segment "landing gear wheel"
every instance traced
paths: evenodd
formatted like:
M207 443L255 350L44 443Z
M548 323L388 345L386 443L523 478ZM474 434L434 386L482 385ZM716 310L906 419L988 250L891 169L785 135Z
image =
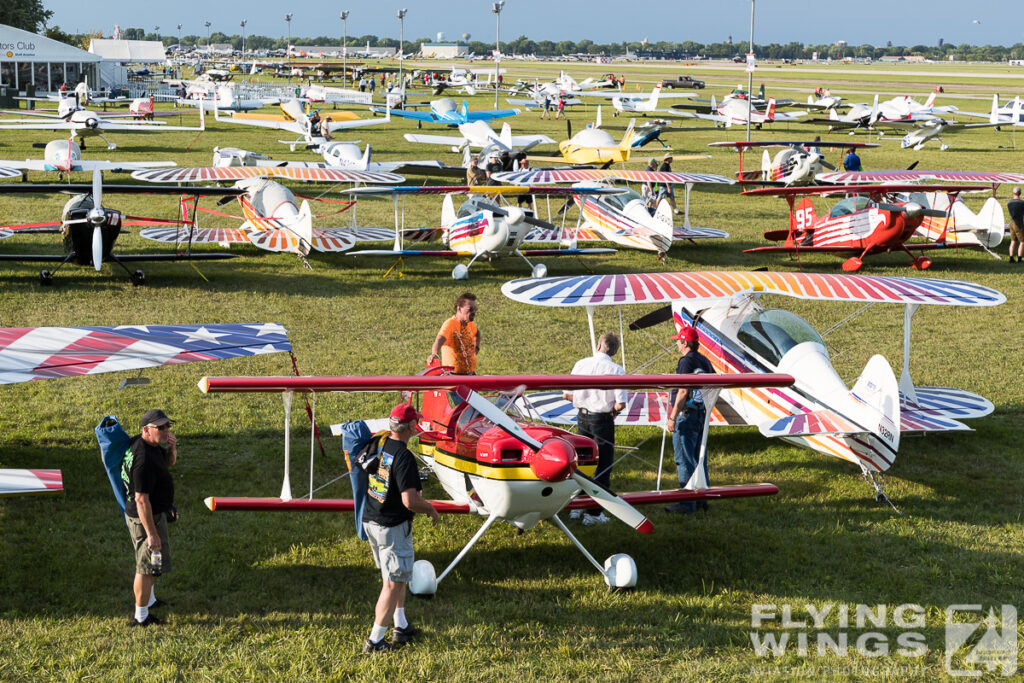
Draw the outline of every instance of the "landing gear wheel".
M437 588L436 572L432 564L426 560L418 560L414 562L411 579L409 583L409 589L412 594L418 597L425 598L432 598L436 592Z
M457 280L464 280L468 279L468 267L463 264L459 264L454 267L452 273L452 277Z
M629 555L620 553L608 557L604 564L604 576L606 584L613 590L620 589L630 589L635 588L638 574L635 562Z
M932 263L933 263L931 259L925 256L921 256L914 259L912 264L914 269L922 270L926 270L931 267Z
M542 264L536 264L532 270L532 277L537 278L541 278L546 277L547 273L546 265Z
M49 286L53 284L52 272L44 269L40 273L40 284L43 286Z
M143 270L135 270L131 277L133 285L137 285L136 286L145 284L145 276Z
M863 263L861 259L857 257L852 257L846 261L842 265L842 270L846 272L857 272L862 267Z

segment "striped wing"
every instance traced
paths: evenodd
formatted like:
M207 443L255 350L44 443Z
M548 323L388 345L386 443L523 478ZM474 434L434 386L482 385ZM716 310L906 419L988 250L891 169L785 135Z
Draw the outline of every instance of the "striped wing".
M311 182L392 184L405 181L402 176L392 173L320 168L280 167L207 167L155 169L133 172L132 177L139 180L156 183L172 183L226 181L234 181L255 178L280 178Z
M916 399L912 401L901 393L901 415L944 417L958 419L971 419L983 417L994 412L994 405L982 396L960 389L945 387L914 387Z
M495 174L494 178L502 182L518 185L540 185L560 183L603 182L618 180L633 182L651 182L665 184L734 184L735 180L714 174L704 174L616 169L567 169L533 169Z
M627 392L626 408L615 418L615 424L621 426L660 426L664 424L667 413L667 392ZM536 415L543 421L556 424L571 425L576 423L577 411L570 401L564 399L561 392L538 392L523 395L515 402L527 414Z
M21 171L17 169L6 167L0 167L0 179L4 179L18 177L21 175Z
M711 302L730 299L739 293L759 293L784 295L802 299L936 305L991 306L1005 303L1005 296L998 291L973 283L955 280L835 274L722 271L697 272L597 275L520 279L506 282L501 291L511 299L530 304L556 307L666 303L678 300L702 300Z
M565 230L553 230L545 228L533 228L525 237L524 242L559 244L564 239L575 239L578 241L599 241L604 239L594 231L588 228L578 228L572 227Z
M729 237L729 233L725 231L717 229L704 227L693 227L677 226L673 228L673 240L696 239L725 239Z
M313 228L312 248L322 252L340 252L348 250L354 246L356 242L356 238L350 230L342 228Z
M59 470L21 469L0 469L0 497L55 493L63 492L62 479L62 474Z
M249 232L238 228L200 228L172 227L155 227L142 230L139 234L142 238L164 243L182 244L190 242L196 244L224 243L228 244L241 243L250 243Z
M880 183L943 182L962 183L986 183L997 184L1010 183L1019 184L1024 183L1024 173L927 170L893 170L885 171L840 172L819 174L818 178L823 182L843 184Z

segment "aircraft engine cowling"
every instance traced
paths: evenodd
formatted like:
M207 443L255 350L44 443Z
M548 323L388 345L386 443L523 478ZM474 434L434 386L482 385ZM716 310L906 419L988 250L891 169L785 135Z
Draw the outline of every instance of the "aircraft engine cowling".
M98 128L99 124L99 119L93 117L85 119L84 124L87 129L94 130Z
M539 451L528 458L531 471L540 479L547 482L555 482L564 481L570 477L577 467L577 454L572 445L564 439L557 437L552 437L543 442Z

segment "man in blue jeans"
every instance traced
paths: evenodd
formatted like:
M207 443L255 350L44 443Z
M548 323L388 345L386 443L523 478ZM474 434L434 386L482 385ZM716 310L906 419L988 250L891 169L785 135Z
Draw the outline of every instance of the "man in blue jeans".
M669 409L666 428L672 435L673 447L680 488L684 488L698 466L706 414L702 393L699 389L681 389L672 391L669 398ZM681 355L676 368L676 374L715 373L710 361L699 352L699 339L696 329L685 323L673 338ZM667 512L685 514L695 512L697 505L693 502L680 502L665 508ZM707 502L700 501L700 508L707 510ZM704 478L708 478L705 461Z

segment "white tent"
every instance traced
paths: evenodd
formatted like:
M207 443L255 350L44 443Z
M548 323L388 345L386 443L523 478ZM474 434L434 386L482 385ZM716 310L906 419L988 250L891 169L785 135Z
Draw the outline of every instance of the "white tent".
M76 47L13 27L0 24L0 87L22 90L32 83L38 91L57 91L65 82L70 88L87 77L91 85L97 81L97 66L101 58Z
M125 63L161 63L167 60L163 43L159 41L97 39L93 39L90 44L89 52L98 55L104 60L115 61Z

